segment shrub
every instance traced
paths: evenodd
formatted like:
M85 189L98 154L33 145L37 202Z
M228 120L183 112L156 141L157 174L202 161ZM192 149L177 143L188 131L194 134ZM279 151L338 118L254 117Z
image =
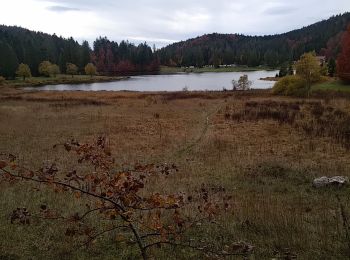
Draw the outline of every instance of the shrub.
M308 91L305 81L301 78L297 76L287 76L277 81L272 90L273 94L279 95L298 96L306 96Z

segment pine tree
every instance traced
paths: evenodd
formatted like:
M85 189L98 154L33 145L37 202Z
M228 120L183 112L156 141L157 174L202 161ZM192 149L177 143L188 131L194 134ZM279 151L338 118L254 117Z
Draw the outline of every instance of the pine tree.
M279 73L279 77L284 77L288 75L288 63L283 63L280 69Z
M13 49L10 45L1 41L0 42L0 75L5 77L6 78L14 78L16 73L16 70L18 66L18 60L16 54Z
M91 50L88 42L86 41L85 40L82 44L80 57L79 66L80 68L84 68L85 65L91 62Z
M328 69L328 74L330 77L334 77L336 70L336 61L332 58L331 58L328 63L327 65Z
M293 64L294 63L290 62L288 70L288 75L294 75L294 71Z

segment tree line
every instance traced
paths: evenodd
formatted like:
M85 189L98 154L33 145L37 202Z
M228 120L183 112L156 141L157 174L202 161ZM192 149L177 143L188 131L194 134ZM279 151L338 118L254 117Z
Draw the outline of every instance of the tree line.
M159 62L157 57L150 47L145 43L140 44L137 46L127 41L121 41L119 44L116 42L108 40L106 37L100 37L94 42L93 49L92 60L96 66L98 71L102 71L109 75L132 74L139 74L157 72L159 69Z
M48 76L47 72L41 73L39 66L42 62L46 61L56 65L54 73L49 74L58 74L56 72L71 74L66 70L71 67L69 64L74 64L77 68L77 74L85 74L85 65L92 63L96 66L99 73L103 75L109 75L135 73L140 73L152 71L157 71L159 68L158 61L152 50L146 43L136 46L123 40L120 44L104 38L99 38L94 42L92 50L87 41L80 44L72 38L65 39L56 35L51 35L40 32L31 31L23 28L12 26L6 26L0 25L0 76L8 78L14 78L19 68L19 64L27 64L33 76L43 75Z

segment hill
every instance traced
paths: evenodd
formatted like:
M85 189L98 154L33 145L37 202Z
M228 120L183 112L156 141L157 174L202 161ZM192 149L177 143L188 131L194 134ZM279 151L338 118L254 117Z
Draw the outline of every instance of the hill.
M237 34L217 34L219 33L208 34L192 39L172 44L159 50L158 54L162 65L175 66L195 66L229 64L236 64L252 66L265 65L275 67L286 61L295 60L299 58L304 52L315 51L320 55L328 56L326 58L335 57L339 51L340 38L346 27L350 22L350 13L345 13L342 15L338 15L306 27L283 34L262 36L248 36Z

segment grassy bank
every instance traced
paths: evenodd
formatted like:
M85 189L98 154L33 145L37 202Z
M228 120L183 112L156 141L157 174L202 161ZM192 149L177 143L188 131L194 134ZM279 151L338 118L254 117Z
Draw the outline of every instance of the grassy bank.
M312 88L313 91L329 91L346 92L350 92L350 85L348 84L346 84L340 81L335 80L331 80L329 81L315 85Z
M194 68L190 68L172 67L162 66L160 72L162 74L166 74L187 73L194 73L215 72L247 72L251 71L268 70L275 70L265 66L251 67L244 66L228 67L216 68L212 67Z
M346 219L350 216L349 188L339 189L334 188L317 190L312 187L314 177L342 175L350 177L350 154L347 148L349 140L342 134L347 125L342 120L350 115L350 99L342 98L309 100L270 96L266 91L241 93L223 92L164 93L82 92L31 92L3 87L0 92L0 153L11 153L17 155L21 163L31 168L39 168L46 162L58 162L68 168L74 161L68 156L62 156L60 149L52 149L53 144L62 143L73 138L83 142L91 140L100 135L105 135L118 165L134 165L138 163L175 163L179 168L177 175L170 175L168 181L161 179L152 180L151 187L161 193L181 191L189 194L207 184L212 190L224 188L228 194L233 196L230 208L212 225L197 228L195 232L187 234L188 237L220 244L230 241L243 241L254 246L254 259L348 259L349 253ZM36 211L43 203L58 211L79 212L86 206L73 196L58 194L49 189L38 190L33 186L20 183L11 185L0 182L0 259L139 259L138 251L134 246L116 241L117 233L104 236L88 248L77 248L80 240L64 235L67 227L65 220L46 221L34 219L29 226L11 224L8 216L16 207L27 207L29 211ZM151 252L155 259L204 259L203 255L191 250L164 246ZM91 221L100 222L91 215Z
M86 84L100 82L106 82L122 80L128 77L120 77L98 76L93 76L93 77L85 75L75 75L74 77L67 75L58 75L55 77L32 77L25 80L21 78L17 78L14 80L8 80L4 83L9 86L20 87L34 87L47 85L70 84Z

